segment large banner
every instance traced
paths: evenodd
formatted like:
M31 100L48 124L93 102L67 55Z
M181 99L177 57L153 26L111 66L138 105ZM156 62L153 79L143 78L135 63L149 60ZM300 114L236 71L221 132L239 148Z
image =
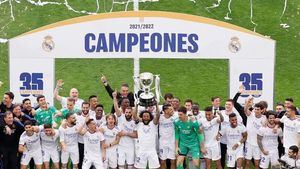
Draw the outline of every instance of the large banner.
M230 97L233 97L241 84L245 85L247 93L238 101L244 102L243 98L250 96L268 101L269 105L273 105L274 60L275 58L275 41L256 33L231 24L197 16L166 12L161 12L144 11L140 12L120 12L86 16L72 19L52 24L24 34L9 40L10 56L10 83L11 91L15 93L17 103L26 97L33 99L37 93L43 93L52 104L53 99L54 72L54 58L61 58L159 58L196 59L228 59L230 64Z

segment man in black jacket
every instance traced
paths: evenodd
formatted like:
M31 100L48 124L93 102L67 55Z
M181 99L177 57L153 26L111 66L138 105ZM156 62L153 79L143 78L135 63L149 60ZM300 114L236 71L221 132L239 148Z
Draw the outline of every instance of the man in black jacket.
M125 98L127 98L129 101L129 105L132 107L134 107L134 94L131 92L129 92L129 85L125 83L124 83L121 85L120 92L117 93L117 98L119 107L121 105L121 101ZM101 80L103 84L104 85L107 92L111 98L113 98L112 94L114 91L108 83L107 78L103 75L102 74ZM111 112L114 113L115 111L113 105L112 108Z

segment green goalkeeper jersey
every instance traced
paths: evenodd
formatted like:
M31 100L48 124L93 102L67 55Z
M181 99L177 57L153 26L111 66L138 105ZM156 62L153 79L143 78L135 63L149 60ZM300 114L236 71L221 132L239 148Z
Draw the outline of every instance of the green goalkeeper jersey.
M201 141L199 137L199 125L197 121L191 121L189 118L186 122L182 122L180 119L176 119L174 123L175 123L175 137L176 139L179 143L179 145L190 147L191 146L199 146L199 142Z

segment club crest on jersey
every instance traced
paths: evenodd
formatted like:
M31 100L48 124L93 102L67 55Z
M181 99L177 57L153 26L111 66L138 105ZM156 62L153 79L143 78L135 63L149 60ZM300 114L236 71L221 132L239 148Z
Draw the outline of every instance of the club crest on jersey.
M54 48L55 46L54 41L53 41L51 36L47 35L49 36L44 37L44 42L43 40L42 46L43 50L47 52L51 52Z

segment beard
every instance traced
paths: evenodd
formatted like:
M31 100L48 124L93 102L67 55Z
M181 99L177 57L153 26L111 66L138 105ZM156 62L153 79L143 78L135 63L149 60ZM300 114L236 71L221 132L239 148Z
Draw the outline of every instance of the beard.
M142 120L142 121L144 125L148 125L150 123L150 119L149 121Z
M125 116L125 117L127 121L131 121L132 120L132 116Z
M70 123L73 125L76 125L76 121L74 121Z

